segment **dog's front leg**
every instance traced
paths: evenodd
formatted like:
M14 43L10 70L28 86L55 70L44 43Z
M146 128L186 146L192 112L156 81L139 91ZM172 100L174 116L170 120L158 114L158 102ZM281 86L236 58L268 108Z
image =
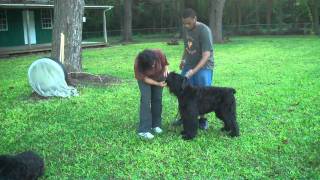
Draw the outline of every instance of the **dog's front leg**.
M198 119L197 121L198 114L197 107L190 105L188 106L190 107L186 107L181 113L181 117L183 121L183 131L181 132L183 140L190 140L194 138L197 134L198 126Z

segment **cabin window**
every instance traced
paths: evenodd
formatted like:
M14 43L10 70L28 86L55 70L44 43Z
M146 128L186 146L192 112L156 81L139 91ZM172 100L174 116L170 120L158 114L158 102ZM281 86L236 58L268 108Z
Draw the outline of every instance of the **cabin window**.
M44 29L52 29L52 10L48 9L42 9L41 12L41 28Z
M7 11L5 10L0 10L0 31L8 31L8 26L7 15Z

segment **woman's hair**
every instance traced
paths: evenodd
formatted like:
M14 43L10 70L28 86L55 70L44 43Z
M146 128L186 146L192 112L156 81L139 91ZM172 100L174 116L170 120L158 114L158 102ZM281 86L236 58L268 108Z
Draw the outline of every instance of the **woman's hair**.
M157 58L156 53L155 55L154 51L147 49L144 50L138 54L137 59L138 71L142 73L147 72L145 71L151 70Z

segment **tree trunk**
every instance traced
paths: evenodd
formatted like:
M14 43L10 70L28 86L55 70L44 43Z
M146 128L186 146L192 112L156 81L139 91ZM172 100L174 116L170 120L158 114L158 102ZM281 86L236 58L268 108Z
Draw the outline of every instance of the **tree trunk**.
M281 26L282 29L282 27L284 16L282 6L284 4L280 3L280 6L278 8L278 22Z
M231 15L232 20L231 25L234 27L236 27L238 23L237 24L238 18L237 12L238 8L237 2L232 2Z
M119 42L121 42L122 38L123 23L123 19L122 15L123 9L122 5L120 1L117 1L112 4L115 7L112 10L114 14L113 16L115 20L116 19L118 20L113 22L111 19L108 23L107 21L107 27L109 24L110 28L114 31L110 31L107 33L110 33L110 36L115 36L115 35L120 37ZM108 19L106 20L108 21Z
M167 26L171 28L174 27L176 14L176 9L177 11L176 2L174 1L172 1L170 5L171 8L169 8L169 26ZM171 30L168 31L171 32Z
M153 30L152 28L152 33L156 33L157 23L156 22L156 18L157 17L153 16L153 21L152 22L153 26L152 24Z
M237 23L238 21L237 26L237 31L240 31L240 27L242 24L242 12L241 1L238 1L236 2L237 6L237 12L238 16Z
M163 31L162 27L163 29L164 12L163 14L164 10L164 1L161 1L160 4L160 30L161 34Z
M313 6L314 22L314 31L316 34L320 34L319 19L319 11L318 11L320 4L318 0L313 0Z
M267 24L269 29L270 29L271 25L272 18L273 4L273 0L267 0L267 9L266 24Z
M223 10L224 8L225 0L211 0L210 3L210 8L209 23L213 34L214 42L218 43L222 43L224 42L223 37L222 26Z
M54 0L54 23L52 35L53 38L52 43L52 50L51 57L55 59L59 59L60 53L60 34L63 33L65 37L64 56L64 64L68 72L82 72L81 54L82 30L83 22L82 24L83 19L84 7L84 0L71 1L61 0Z
M260 10L259 6L260 0L255 0L255 8L256 14L255 12L256 18L256 30L259 31L260 21Z
M128 42L132 41L132 8L133 0L124 0L124 16L123 33L123 37L122 41L124 42Z
M177 6L177 26L179 34L179 38L182 38L183 36L184 31L183 30L182 21L181 23L182 16L182 12L183 12L185 8L185 4L184 0L176 0Z

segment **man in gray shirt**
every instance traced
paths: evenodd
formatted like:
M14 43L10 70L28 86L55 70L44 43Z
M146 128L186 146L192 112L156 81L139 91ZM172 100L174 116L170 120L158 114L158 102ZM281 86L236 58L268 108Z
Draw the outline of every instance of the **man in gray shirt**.
M184 39L184 49L182 59L180 64L181 74L187 77L188 81L191 85L200 87L211 86L212 82L214 61L213 56L213 44L212 33L209 27L202 23L197 21L197 19L195 11L191 9L185 9L182 16L182 20L185 32ZM202 114L199 119L199 128L204 130L208 129L208 121ZM180 119L173 122L173 126L181 125L183 120Z

